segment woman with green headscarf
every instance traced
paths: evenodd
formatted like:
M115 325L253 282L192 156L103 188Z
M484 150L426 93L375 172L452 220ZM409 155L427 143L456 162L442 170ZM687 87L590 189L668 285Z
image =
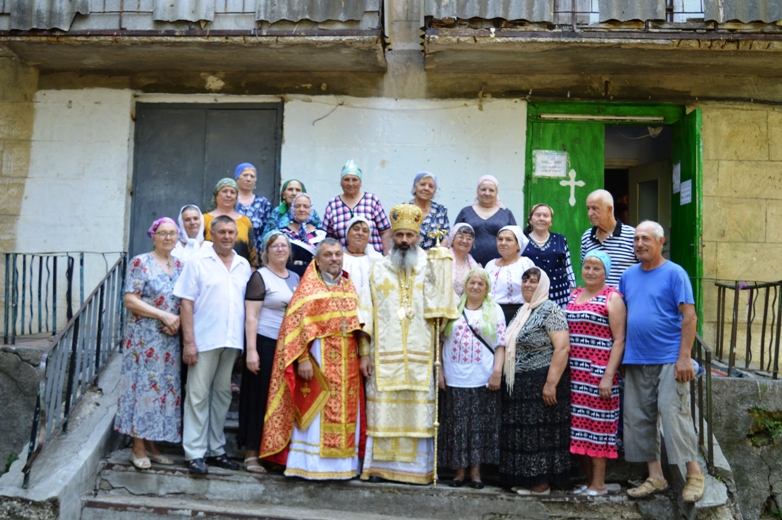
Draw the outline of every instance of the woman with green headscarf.
M290 209L293 199L300 193L308 193L304 183L296 179L291 179L282 184L280 196L280 204L271 211L271 214L264 227L263 236L267 236L270 233L287 227L291 223L290 214ZM309 219L305 223L320 229L321 225L320 218L313 206L311 210Z
M251 220L246 216L239 213L234 209L236 204L239 191L236 182L230 178L222 178L216 185L214 191L209 213L203 215L204 219L204 236L206 241L212 241L211 232L211 222L215 217L223 215L231 217L237 223L237 238L234 248L235 252L246 259L253 268L257 268L259 263L255 245L256 241Z
M470 467L471 488L480 489L484 487L480 473L480 464L499 464L499 439L501 423L500 404L500 390L504 360L505 322L503 310L491 299L491 282L488 272L479 267L469 271L464 281L464 290L458 308L461 317L448 323L445 329L445 340L442 347L443 370L440 374L439 388L445 391L444 411L438 439L439 449L438 464L456 470L456 475L450 483L450 487L460 487L466 483L466 468Z

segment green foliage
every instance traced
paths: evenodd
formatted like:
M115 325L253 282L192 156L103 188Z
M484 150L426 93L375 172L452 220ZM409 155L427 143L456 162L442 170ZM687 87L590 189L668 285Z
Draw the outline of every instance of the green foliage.
M759 407L752 407L747 412L753 417L754 422L749 431L748 436L753 446L760 447L772 443L776 439L782 437L782 411L772 411Z
M7 458L6 462L5 463L4 473L8 472L11 466L17 459L18 458L16 453L11 453Z

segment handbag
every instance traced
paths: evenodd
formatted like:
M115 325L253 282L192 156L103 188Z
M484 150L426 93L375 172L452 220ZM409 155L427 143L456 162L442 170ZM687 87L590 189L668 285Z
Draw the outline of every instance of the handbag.
M495 353L495 350L491 348L491 347L478 333L470 324L464 310L461 312L465 322L472 333L490 352L494 357Z

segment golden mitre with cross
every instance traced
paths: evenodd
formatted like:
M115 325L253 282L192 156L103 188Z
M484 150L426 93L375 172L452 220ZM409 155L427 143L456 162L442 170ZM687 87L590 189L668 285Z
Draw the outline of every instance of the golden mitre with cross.
M423 221L423 213L421 209L412 204L405 203L393 207L389 215L391 223L392 232L403 229L413 231L418 234Z

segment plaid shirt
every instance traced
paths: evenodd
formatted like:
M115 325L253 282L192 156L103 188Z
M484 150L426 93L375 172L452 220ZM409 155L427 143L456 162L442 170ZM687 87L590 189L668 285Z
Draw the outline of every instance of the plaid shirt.
M432 231L443 230L447 233L450 231L450 226L446 207L431 200L431 207L430 211L424 218L420 230L421 240L419 245L423 250L428 250L434 247L436 243L435 239L428 236L428 233ZM414 199L408 202L414 205Z
M259 258L262 250L263 231L264 227L270 216L271 210L271 204L265 197L255 196L253 202L248 206L244 206L238 200L234 208L237 213L247 216L251 220L256 243L255 245Z
M383 247L380 233L391 227L390 223L379 199L372 193L366 192L353 209L345 204L339 196L332 199L327 203L322 222L322 227L328 235L339 240L344 247L346 243L347 224L356 215L363 216L375 225L371 226L369 242L377 252L383 253Z

